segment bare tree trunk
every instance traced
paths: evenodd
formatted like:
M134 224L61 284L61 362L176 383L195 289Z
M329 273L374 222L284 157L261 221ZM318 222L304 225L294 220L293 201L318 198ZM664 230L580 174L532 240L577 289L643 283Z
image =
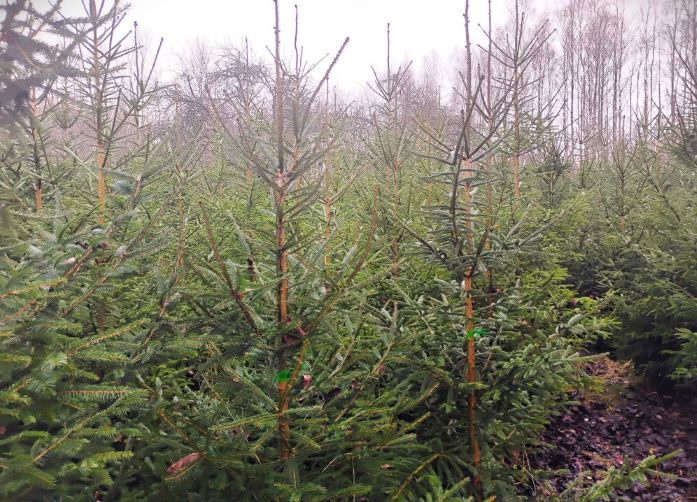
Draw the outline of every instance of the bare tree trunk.
M34 184L35 208L36 212L41 212L43 205L43 190L41 172L41 161L39 144L41 140L38 128L39 127L38 106L36 99L36 91L33 87L30 92L29 106L30 118L30 131L32 139L32 158L34 165L36 179Z
M574 111L575 103L575 86L577 75L575 64L575 59L574 54L576 49L575 46L575 7L573 3L570 7L570 19L569 23L570 27L570 34L571 38L569 46L571 83L570 94L570 108L571 152L572 159L574 157L576 138L574 133L575 127Z
M522 38L523 24L520 17L518 0L515 0L515 39L513 59L513 77L514 81L513 94L513 103L514 121L513 125L514 133L514 147L512 162L514 198L517 202L521 197L520 189L520 164L521 146L520 123L520 84L521 78L520 57L519 50L521 46Z
M493 157L491 151L488 149L485 159L485 174L486 182L485 186L486 208L486 226L488 234L493 226L493 190L491 180L493 173ZM488 0L488 40L487 63L487 102L491 104L492 62L492 23L491 0ZM486 270L487 294L488 316L493 315L494 289L494 277L492 268L489 265ZM488 113L489 130L494 129L494 118L492 113ZM485 238L484 249L487 251L491 250L491 240L487 235Z
M398 133L397 126L397 105L394 94L395 83L393 81L391 66L391 54L390 25L388 22L387 27L387 94L392 102L388 102L388 111L390 123L390 134L394 135L393 139L401 140L396 138ZM393 157L386 167L386 174L391 194L393 210L398 214L399 204L399 178L400 160L396 150L393 154ZM392 262L391 267L392 277L396 279L399 275L399 263L400 257L399 234L395 232L390 244L391 258ZM398 306L395 301L394 306L395 312ZM396 74L399 75L399 68Z
M331 201L330 174L329 166L325 166L325 195L324 204L325 230L324 234L325 240L324 261L325 269L329 269L331 261L331 256L329 252L328 245L330 239L331 233L332 212Z
M329 243L331 235L332 211L331 176L331 167L328 161L328 155L325 156L323 167L324 171L323 175L323 179L325 191L324 198L324 216L325 220L324 235L324 262L325 270L328 274L331 261L331 255L329 251ZM326 85L325 108L325 127L328 127L329 121L329 81L328 79Z
M474 317L472 277L475 269L471 266L466 269L463 284L465 296L465 324L467 343L467 382L473 385L476 381L476 364L475 347L473 334L475 325ZM477 473L472 478L476 499L480 500L481 483L479 475L481 455L478 436L477 411L477 397L474 390L470 390L468 401L469 440L472 453L472 462ZM466 87L465 91L466 101L465 105L469 109L473 106L472 75L472 56L469 27L469 0L465 0L466 70ZM467 247L469 253L474 253L474 241L472 221L472 200L469 183L465 182L464 190L465 223L467 230ZM472 169L471 160L468 158L463 161L464 176L469 177ZM469 145L469 124L466 124L465 136L467 137L466 144Z
M277 327L279 335L278 346L283 347L282 333L290 322L288 310L288 251L286 247L286 236L285 205L287 194L287 184L285 178L284 151L284 79L281 61L280 48L280 33L278 0L274 0L275 18L275 84L274 115L277 138L277 158L275 196L276 228L276 274L278 282L277 291ZM290 426L285 413L288 408L288 379L279 377L278 382L279 401L278 406L278 424L280 447L280 458L284 461L289 460L291 451L290 442ZM278 370L279 374L287 369L287 361L285 352L282 347L279 352Z
M99 211L97 218L99 224L103 225L106 220L106 192L105 157L105 148L103 134L104 123L103 110L103 96L101 79L102 77L99 47L100 43L98 31L99 19L99 15L96 4L96 0L90 0L89 6L90 16L90 20L92 24L92 55L93 59L92 70L92 78L94 81L94 111L96 142L95 161L97 166L98 200Z
M472 282L474 270L471 266L466 269L463 284L465 296L465 315L466 321L465 325L467 344L467 383L472 384L476 383L476 356L474 333L475 327L473 293L473 286ZM468 399L468 419L469 437L472 453L472 462L476 469L477 473L473 478L473 485L475 489L477 499L480 499L481 482L479 476L481 457L478 435L477 410L477 397L475 391L471 389ZM470 186L466 181L464 191L465 223L467 231L467 243L468 253L474 254L474 244L472 218L472 200ZM465 177L469 177L472 168L470 160L464 160Z

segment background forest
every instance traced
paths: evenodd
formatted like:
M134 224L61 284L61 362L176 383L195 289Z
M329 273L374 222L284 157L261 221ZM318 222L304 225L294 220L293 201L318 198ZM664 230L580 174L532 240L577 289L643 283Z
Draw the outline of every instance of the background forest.
M648 386L688 401L697 385L697 0L667 0L629 20L620 3L570 0L542 17L511 1L511 19L502 26L473 26L464 2L463 55L454 62L452 87L440 87L431 74L392 62L388 25L384 64L361 97L349 100L330 76L349 40L332 40L336 51L319 63L303 59L302 25L280 29L277 3L275 45L268 53L233 44L198 51L170 82L158 80L160 44L143 44L137 27L124 26L128 6L115 0L85 0L82 17L66 17L61 9L12 0L0 7L0 498L10 500L495 500L516 500L533 483L535 496L548 500L597 500L652 471L660 459L625 464L594 484L582 478L558 493L546 481L553 473L532 469L526 461L548 423L569 405L571 391L594 385L583 366L606 351L619 360L632 360ZM475 29L488 35L480 46L469 39Z

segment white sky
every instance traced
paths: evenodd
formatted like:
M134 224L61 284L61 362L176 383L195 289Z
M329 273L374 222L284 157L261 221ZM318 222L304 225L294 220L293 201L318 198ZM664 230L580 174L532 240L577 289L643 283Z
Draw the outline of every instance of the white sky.
M299 45L303 46L306 59L312 62L328 54L319 71L323 72L347 35L351 39L332 75L331 84L347 91L357 91L368 81L373 81L371 65L380 73L384 72L386 57L386 24L391 23L392 67L410 61L419 70L426 57L437 57L446 80L453 75L449 63L464 45L464 0L280 0L282 49L285 57L291 57L294 31L295 3L299 9ZM158 70L164 77L178 65L178 55L183 54L198 38L212 46L226 42L241 45L246 36L255 54L266 55L266 47L273 47L273 0L131 0L129 15L122 25L128 29L136 20L145 39L155 46L160 37L165 37ZM471 32L473 43L484 43L485 39L478 25L487 26L487 0L470 0ZM506 24L514 5L514 0L492 0L493 28ZM521 5L528 4L545 13L561 8L568 0L520 0ZM63 10L68 15L80 15L83 11L82 0L63 0ZM634 10L640 5L664 2L660 0L617 0L625 9ZM38 8L46 7L56 0L33 0ZM521 7L529 16L532 9Z
M371 64L380 72L384 70L386 53L386 24L391 23L391 40L393 66L411 60L418 69L425 57L435 55L443 62L452 56L458 47L464 46L464 0L279 0L281 17L282 52L290 57L293 42L295 3L299 10L299 45L303 45L306 58L312 61L331 53L321 68L326 67L346 36L351 39L332 76L333 85L355 91L372 78ZM212 44L228 41L239 44L246 36L256 54L262 54L273 45L273 0L132 0L129 18L123 23L130 25L135 19L152 44L164 36L163 52L158 66L161 71L171 70L179 55L198 38ZM487 0L470 0L471 29L474 40L483 41L478 23L486 27ZM502 24L507 16L512 0L491 0L495 26ZM63 0L64 11L70 15L82 13L81 0ZM47 5L50 0L34 0L36 7Z

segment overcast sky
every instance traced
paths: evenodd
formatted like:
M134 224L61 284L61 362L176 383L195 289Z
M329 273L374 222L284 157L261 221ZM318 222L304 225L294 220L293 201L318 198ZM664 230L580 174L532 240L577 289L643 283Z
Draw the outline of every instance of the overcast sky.
M330 54L321 69L326 67L346 36L350 36L350 42L332 76L332 83L345 90L356 91L367 81L372 80L371 64L380 72L384 71L386 52L386 24L391 23L392 61L397 65L411 60L418 70L426 57L437 57L440 61L444 72L448 72L448 62L464 45L464 0L280 0L282 49L285 56L290 56L293 42L295 3L299 10L299 42L307 59L313 61ZM130 27L135 20L152 45L156 45L160 37L164 38L163 52L157 68L165 75L176 67L179 56L198 39L213 45L230 42L240 45L246 36L256 54L266 54L266 47L273 47L273 0L131 0L131 9L124 25ZM487 26L487 0L470 0L472 41L484 43L485 38L478 25ZM503 26L512 13L513 0L492 0L493 26ZM547 13L561 7L568 0L528 0L537 10ZM82 0L62 0L67 15L80 15L83 11ZM631 11L639 5L657 0L620 0L620 4ZM35 6L44 7L55 0L34 0Z
M425 58L435 56L445 61L464 45L463 15L464 0L280 0L282 44L284 54L290 55L293 40L295 3L299 10L299 40L308 59L315 60L331 52L327 65L347 35L351 39L333 75L334 84L348 90L356 90L367 80L372 78L371 65L384 71L386 48L386 24L391 23L392 59L396 64L411 60L418 69ZM131 25L134 20L153 43L164 36L163 54L159 65L161 70L170 70L180 54L198 38L213 44L228 41L239 44L246 36L255 52L262 53L273 44L273 0L132 0L129 18L125 24ZM473 37L482 39L477 23L486 26L487 0L470 0ZM510 2L503 0L492 0L495 24L501 24L508 15ZM79 14L82 10L81 0L64 0L64 8L67 14ZM34 0L35 5L47 4L50 0Z

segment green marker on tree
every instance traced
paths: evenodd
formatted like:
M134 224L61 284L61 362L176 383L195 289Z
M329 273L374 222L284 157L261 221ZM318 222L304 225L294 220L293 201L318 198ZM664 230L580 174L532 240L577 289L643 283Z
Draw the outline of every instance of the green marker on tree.
M291 376L291 372L290 369L282 369L284 370L279 370L276 375L275 380L278 383L288 382L289 381Z
M472 330L469 330L466 334L467 339L472 338L479 336L479 337L483 336L487 334L487 332L486 328L481 327L477 327Z

